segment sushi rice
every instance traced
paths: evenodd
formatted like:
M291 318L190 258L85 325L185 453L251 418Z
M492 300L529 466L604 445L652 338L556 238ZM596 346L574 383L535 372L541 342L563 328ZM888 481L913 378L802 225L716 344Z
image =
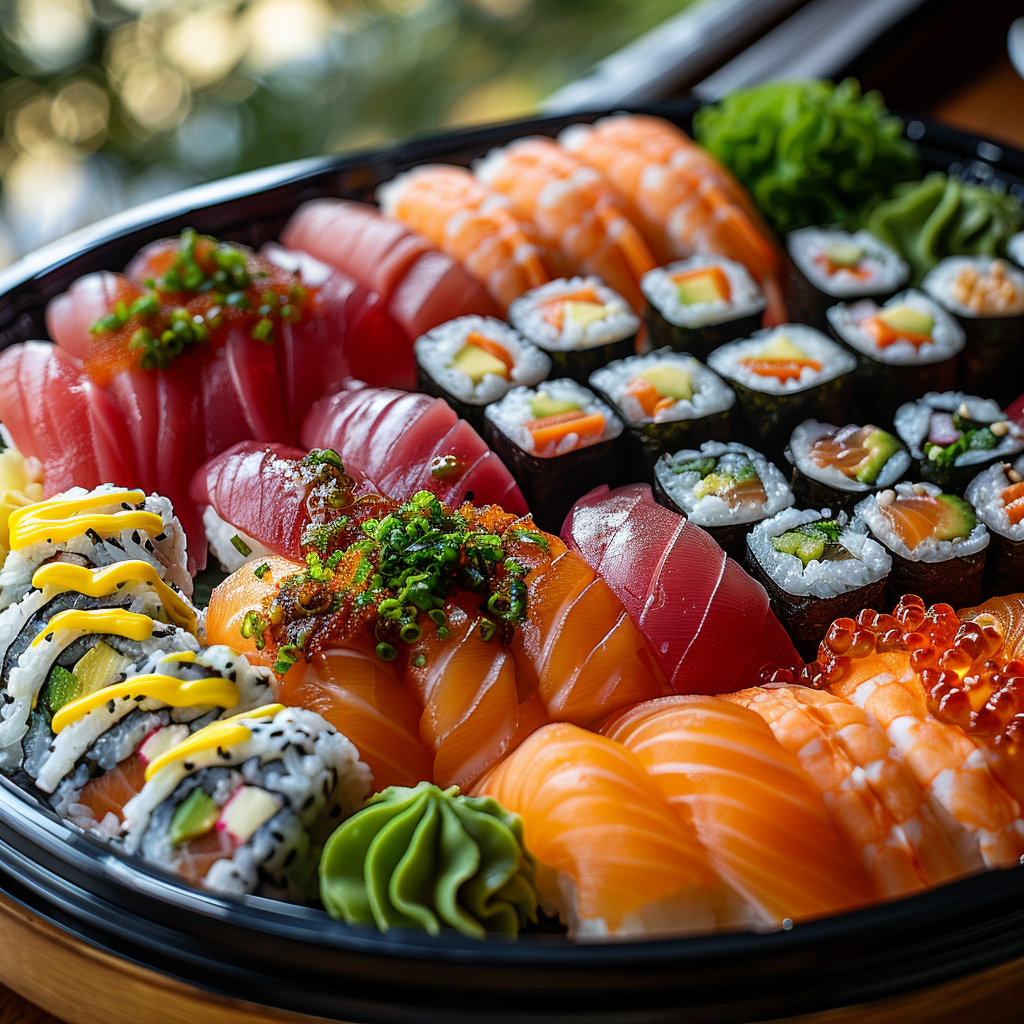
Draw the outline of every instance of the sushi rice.
M943 260L927 274L922 283L922 289L945 308L959 317L970 319L1013 317L1024 315L1024 271L1002 259L980 255L976 256L951 256ZM966 277L982 280L995 274L999 275L1009 287L998 287L996 294L977 295L964 289L962 283Z
M234 572L250 561L266 557L274 553L257 540L221 518L212 505L207 505L203 513L203 524L210 550L224 571L230 573Z
M941 362L952 358L964 349L966 338L965 333L953 317L927 295L914 288L898 294L880 307L874 301L867 299L851 304L840 303L826 311L829 323L841 339L852 348L873 360L894 365L914 365ZM863 324L878 314L880 310L904 305L933 318L932 341L917 345L902 338L883 348Z
M693 523L704 528L749 523L772 516L793 504L794 496L781 471L754 449L735 442L708 441L702 444L699 450L683 450L659 460L655 468L656 479L662 489ZM711 493L698 497L693 492L702 479L701 473L695 470L680 472L679 467L702 457L710 457L717 460L716 472L729 472L731 467L742 465L749 460L765 491L766 499L763 503L746 501L734 509L725 498Z
M714 325L760 313L766 308L766 301L759 287L742 264L724 257L699 254L648 272L641 279L640 286L646 298L664 319L674 326L693 328ZM673 279L674 275L711 266L720 267L730 285L731 298L709 302L683 303L679 297L679 286Z
M214 891L239 895L250 893L308 901L316 892L316 869L323 840L341 820L360 808L370 789L371 775L353 744L316 713L299 708L283 708L269 718L241 718L237 721L248 730L248 737L239 742L189 753L186 759L174 760L160 768L125 808L125 849L157 866L173 870L177 849L170 832L175 813L195 789L202 789L221 812L243 786L263 791L258 805L265 809L254 831L239 844L232 855L215 861L204 878L204 886Z
M879 504L880 495L873 494L867 497L856 506L856 516L865 523L877 539L881 540L889 550L909 561L936 563L979 553L987 547L990 541L988 529L983 522L978 522L967 537L954 540L939 540L932 536L927 537L913 549L909 548L892 526L889 519L881 510ZM942 488L934 484L901 482L895 485L894 492L897 497L929 496L936 497L943 493Z
M446 322L417 339L414 345L414 353L421 368L443 391L464 403L472 405L485 405L501 398L513 385L534 386L547 376L551 369L551 360L544 352L525 341L519 333L507 324L494 318L473 315ZM514 363L507 379L496 373L485 373L478 384L466 373L450 364L455 356L466 344L466 338L474 331L497 342L513 357Z
M513 388L499 401L487 407L486 418L524 451L539 458L550 458L618 437L624 429L622 421L611 408L588 389L569 379L558 379L545 382L541 388L519 387ZM578 405L581 415L600 414L604 419L604 429L601 434L584 437L574 433L567 434L554 445L538 451L533 434L526 425L537 418L530 404L541 391L556 402L571 402Z
M554 351L569 351L607 345L634 336L639 328L640 320L620 295L595 276L556 279L529 291L511 303L508 312L509 321L526 339L543 349ZM545 316L545 307L563 295L569 297L586 290L593 290L604 307L604 315L583 325L571 316L563 316L560 329Z
M793 231L787 236L786 243L792 260L807 279L818 290L837 298L854 298L887 294L895 291L906 283L910 275L910 268L898 254L869 232L861 231L851 234L847 232L816 227L808 227ZM856 267L862 272L858 275L840 266L833 274L824 273L818 261L826 257L827 250L838 245L860 249L864 252Z
M785 395L818 386L850 372L856 368L856 358L816 329L798 324L786 324L757 332L750 338L727 344L716 350L708 358L709 367L724 378L733 380L751 390L774 395ZM798 376L783 380L775 376L757 374L744 364L744 360L759 358L768 347L779 339L786 339L804 353L807 359L820 364L820 369L809 366L802 367Z
M736 401L735 393L721 378L693 357L664 348L653 352L612 363L592 375L590 379L593 386L613 401L629 424L657 423L698 419L730 410ZM625 390L631 381L645 372L661 365L665 365L689 373L693 388L692 398L679 400L651 416L646 413L637 399Z
M1015 482L1008 476L1008 472L1013 472L1019 476L1024 468L1024 457L1019 462L1020 469L1011 470L1007 464L999 462L989 467L977 476L968 487L965 495L966 499L974 509L978 519L992 531L1015 542L1024 542L1024 521L1012 523L1006 509L1001 493ZM1024 586L1023 578L1020 586Z
M748 537L748 546L751 554L769 577L783 590L792 595L828 599L857 590L882 580L891 571L892 559L882 545L868 535L864 524L841 513L835 519L841 527L837 543L853 557L837 559L810 560L805 567L799 556L776 550L771 540L805 525L833 518L828 508L820 511L788 508L756 526Z

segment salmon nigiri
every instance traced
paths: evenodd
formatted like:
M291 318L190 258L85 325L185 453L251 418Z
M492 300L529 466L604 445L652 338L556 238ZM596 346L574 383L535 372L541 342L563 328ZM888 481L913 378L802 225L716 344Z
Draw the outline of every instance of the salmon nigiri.
M890 897L916 891L968 872L973 865L955 853L916 780L874 719L858 706L830 693L802 686L755 687L722 697L755 711L766 721L778 741L795 757L823 797L827 811L835 827L860 854L865 868L879 892Z
M484 285L503 311L520 294L551 280L544 254L532 234L532 230L514 215L503 198L487 190L464 168L445 165L423 165L380 187L378 197L385 213L398 219L458 260Z
M751 902L767 923L775 924L837 912L867 903L877 896L850 845L832 828L821 798L793 756L778 743L768 726L753 712L715 697L677 696L642 704L615 716L601 728L605 735L622 743L640 762L662 794L684 821L692 820L708 856L717 871Z
M635 757L620 744L569 724L550 724L538 730L479 784L475 794L491 796L523 819L525 844L538 862L537 879L542 898L557 909L574 937L707 932L734 920L736 901L716 876L691 827L674 813Z

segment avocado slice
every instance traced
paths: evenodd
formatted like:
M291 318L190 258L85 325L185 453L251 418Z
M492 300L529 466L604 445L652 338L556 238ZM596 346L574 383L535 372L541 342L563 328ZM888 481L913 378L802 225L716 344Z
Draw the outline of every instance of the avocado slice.
M869 452L868 456L862 463L855 476L856 481L867 484L874 484L887 462L903 447L900 441L893 435L886 431L877 428L866 438L866 446Z
M564 316L582 328L585 328L591 324L603 320L607 313L607 308L604 304L581 300L566 300L563 308Z
M713 472L717 465L717 458L710 456L704 456L672 465L672 469L674 473L679 474L690 472L696 472L702 478Z
M775 336L756 358L768 361L788 362L793 361L802 361L807 359L806 353L798 348L787 336L779 334Z
M856 267L864 257L866 250L852 242L837 242L825 247L824 254L827 260L835 267L849 269Z
M797 531L790 531L772 539L772 545L777 551L797 556L805 568L813 560L820 560L824 554L827 540L822 536L813 537Z
M721 287L721 271L714 267L710 267L704 270L691 273L676 282L678 299L684 305L721 302L727 298Z
M946 494L942 494L937 497L938 501L946 505L948 510L943 522L938 525L934 535L937 540L944 541L951 541L968 537L977 524L976 515L967 501L957 496Z
M467 344L457 351L448 364L449 368L463 372L472 380L474 385L480 384L486 374L493 374L508 380L508 369L505 363L478 346Z
M576 411L581 409L580 403L567 399L558 399L554 398L544 390L538 392L534 398L529 403L532 414L535 419L542 419L567 412Z
M72 671L57 665L51 671L42 698L53 713L71 701L88 695L115 682L131 665L131 661L121 655L105 642L100 641L81 657Z
M175 810L168 831L168 839L173 846L208 833L217 822L220 810L214 800L201 788L195 788Z
M927 313L906 305L902 304L883 308L877 316L881 320L896 332L930 337L935 325L934 318Z
M657 364L640 375L657 390L661 396L671 398L676 401L692 399L694 392L692 374L688 371L666 364Z

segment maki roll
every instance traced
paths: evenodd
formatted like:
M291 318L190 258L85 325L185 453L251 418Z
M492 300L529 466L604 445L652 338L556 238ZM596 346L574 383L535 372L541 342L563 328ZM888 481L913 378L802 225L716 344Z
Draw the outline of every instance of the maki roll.
M793 265L790 305L796 319L824 329L827 325L826 312L837 300L884 299L906 286L910 278L910 267L896 252L866 230L855 233L816 227L808 227L791 232L787 238L787 246Z
M891 486L907 472L912 463L911 456L902 443L892 434L873 425L860 426L855 424L839 427L811 419L801 424L793 431L785 456L793 465L793 491L801 504L852 512L854 505L869 492Z
M886 580L892 567L892 559L883 546L869 536L863 524L841 512L834 517L828 508L820 511L789 508L758 524L747 538L747 568L768 592L773 610L785 626L800 654L809 661L816 656L819 641L835 617L851 616L883 599Z
M991 538L985 581L987 592L999 595L1019 592L1024 585L1024 473L1024 459L1020 459L1017 469L1002 461L988 467L971 482L966 491L966 498L973 508L979 520L988 528Z
M119 834L125 805L142 787L145 768L159 755L228 710L235 713L262 705L270 699L269 670L251 667L244 657L228 647L214 646L195 652L185 636L168 637L163 646L171 653L158 652L133 665L129 654L107 640L98 640L70 670L55 665L31 717L22 770L61 816L82 828L110 836Z
M978 604L982 601L985 558L990 536L984 524L979 522L971 506L961 497L946 493L934 483L903 483L862 500L856 507L856 515L867 524L873 535L887 547L892 554L893 566L887 598L889 605L894 605L906 594L916 594L928 605L939 603L961 606Z
M250 893L309 902L317 895L317 863L325 839L342 820L360 807L369 790L370 773L354 746L319 715L308 710L270 705L206 726L152 761L147 768L145 788L125 807L125 850L188 881L215 891L240 895Z
M490 446L514 474L538 526L556 534L576 499L602 483L617 484L621 470L623 424L615 412L586 388L569 379L551 380L537 389L515 387L500 401L488 406L486 413L486 436Z
M1005 418L997 402L958 392L933 393L901 406L895 416L895 429L916 462L916 469L921 477L952 493L962 494L970 480L985 466L998 460L1009 458L1024 449L1024 432L1018 424Z
M770 457L781 456L787 437L798 424L809 417L845 417L849 410L856 359L853 355L815 329L797 324L788 324L769 330L759 331L750 338L724 345L709 356L709 366L728 381L736 391L748 430Z
M558 279L531 290L512 302L508 311L509 320L525 339L547 354L551 361L553 376L569 378L584 386L593 372L612 361L626 358L634 353L640 321L624 298L595 276Z
M484 426L484 407L501 398L515 385L534 386L547 377L551 369L551 360L546 354L524 340L517 332L502 321L481 316L464 316L440 325L416 340L414 350L418 371L419 390L429 395L443 398L460 417L468 421L482 434Z
M827 314L830 326L836 338L858 354L860 361L858 373L862 384L859 391L867 411L873 416L891 418L899 405L927 391L953 389L957 384L961 353L965 344L965 333L953 317L920 291L912 289L895 296L881 307L869 298L849 305L841 303L829 309Z
M659 502L707 531L730 556L741 563L746 549L746 537L754 524L792 505L794 496L783 475L776 466L755 450L734 442L708 441L699 450L689 449L662 456L656 464L653 492Z
M985 256L952 256L941 261L924 279L922 287L937 302L958 318L966 333L963 386L968 390L990 395L1002 405L1007 405L1024 390L1024 270L1002 259Z
M649 271L641 278L640 287L648 301L645 318L652 347L665 346L706 359L710 352L724 343L747 336L759 328L766 301L760 289L743 265L720 256L696 255L688 259Z
M625 424L634 455L646 469L648 481L653 477L654 466L661 454L685 447L697 447L706 440L728 440L730 435L729 417L736 395L715 373L691 356L664 348L659 350L612 363L591 375L590 386L615 408Z

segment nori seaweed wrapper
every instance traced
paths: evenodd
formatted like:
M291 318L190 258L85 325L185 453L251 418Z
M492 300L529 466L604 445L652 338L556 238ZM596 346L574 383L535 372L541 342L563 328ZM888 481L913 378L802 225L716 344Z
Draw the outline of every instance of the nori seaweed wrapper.
M834 487L804 473L794 464L791 480L791 486L796 500L795 505L800 508L829 509L834 517L841 511L852 515L856 504L872 493L872 489L862 490L847 490Z
M473 404L465 402L450 393L441 385L417 361L417 389L422 393L445 400L457 415L471 424L478 433L483 434L485 427L485 411L489 403Z
M989 532L991 540L987 549L989 553L985 565L984 585L987 596L1000 596L1024 591L1024 541L1015 541L990 527Z
M967 339L964 357L962 391L992 397L1004 408L1013 402L1024 390L1024 314L1011 317L985 317L973 318L956 316L965 331Z
M871 298L880 305L895 295L898 289L847 297L832 295L817 288L792 260L789 260L789 289L786 297L791 319L795 322L809 325L818 329L825 333L829 333L830 326L827 315L827 310L840 302L853 302Z
M615 437L559 455L543 458L532 455L524 450L488 419L483 433L489 445L513 475L523 493L534 520L541 529L558 534L575 501L598 485L607 484L613 488L623 482L625 432Z
M674 324L666 319L655 306L649 303L644 312L644 320L647 327L651 348L670 347L676 351L690 354L702 361L714 350L722 345L748 336L761 327L762 311L719 323L698 327L688 327Z
M731 558L741 563L747 550L746 539L751 530L764 519L738 523L730 523L719 526L701 526ZM679 506L661 485L656 474L652 481L652 494L657 502L684 518L688 518L686 511Z
M822 383L799 390L777 395L752 389L728 377L727 381L736 393L745 426L745 434L754 439L750 444L777 462L782 461L786 445L793 430L805 420L813 418L829 422L848 422L851 418L855 378L851 371Z
M964 466L956 466L955 464L941 465L926 458L914 460L913 467L920 479L940 486L944 492L962 497L971 481L982 471L1002 457L994 453L992 458L982 462L977 462Z
M588 348L562 349L548 348L533 341L551 359L552 367L549 379L569 378L585 387L589 387L589 378L591 374L612 362L624 359L636 354L636 335L632 334L620 340Z
M642 465L644 482L654 483L654 466L662 454L669 454L684 449L699 449L701 444L710 440L727 441L732 440L730 414L733 410L729 409L697 418L635 424L624 418L626 439L630 456L635 460L639 460L639 465L631 464L633 480L637 479Z
M875 582L831 598L820 598L804 595L795 595L783 590L765 570L747 546L745 561L746 570L767 590L772 609L788 632L799 654L808 662L817 657L819 645L832 622L839 617L854 618L864 607L882 607L888 576Z
M978 552L937 562L913 561L898 554L886 546L894 563L888 579L886 607L894 607L904 594L916 594L929 606L936 603L947 603L955 607L973 606L982 602L984 595L983 579L985 571L987 547Z

